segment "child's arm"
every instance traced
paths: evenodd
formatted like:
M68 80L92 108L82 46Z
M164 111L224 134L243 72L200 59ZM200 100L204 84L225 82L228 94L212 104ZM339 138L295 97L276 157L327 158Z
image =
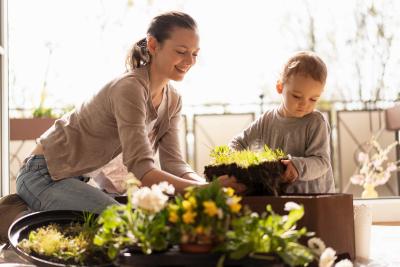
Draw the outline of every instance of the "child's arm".
M254 121L244 130L239 134L234 137L229 143L229 147L235 150L242 150L251 148L251 145L258 141L261 143L262 142L261 140L263 135L264 121L265 113L258 118L258 119Z
M291 161L298 173L298 179L304 181L316 179L326 174L331 167L330 152L330 129L329 125L324 118L319 118L313 122L308 130L307 138L306 143L306 149L303 157L292 157Z

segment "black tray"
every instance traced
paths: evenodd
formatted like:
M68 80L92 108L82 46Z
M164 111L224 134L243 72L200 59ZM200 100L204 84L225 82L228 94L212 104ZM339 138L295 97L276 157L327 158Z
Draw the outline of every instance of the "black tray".
M32 213L24 216L20 218L11 225L8 232L8 237L10 244L16 253L26 260L39 266L47 266L51 267L58 266L66 266L65 264L57 263L46 260L29 254L17 247L17 245L22 239L27 238L30 231L40 227L48 225L51 223L56 223L61 225L66 224L73 222L83 222L83 212L79 211L65 210L55 210L51 211L41 211ZM108 263L109 264L97 265L98 267L114 266Z
M108 263L103 265L97 265L97 267L125 266L136 267L201 267L216 266L221 255L220 254L206 253L199 254L181 253L176 246L165 252L160 252L148 255L136 251L132 252L127 251L120 254L116 261L112 264ZM54 211L43 211L32 213L20 218L11 225L8 234L8 238L11 246L18 255L32 263L38 266L55 267L67 266L64 264L53 262L28 254L16 246L22 239L27 238L30 231L42 226L52 223L63 224L68 224L72 222L83 222L83 213L79 211L63 210L56 210ZM245 258L241 260L231 260L226 258L224 262L224 267L268 267L285 267L283 263L275 261L269 261L251 258Z
M115 263L117 266L128 267L176 267L212 267L216 266L222 254L212 253L181 253L177 247L174 247L166 252L147 255L140 253L134 253L126 252L120 254ZM286 266L282 262L274 261L270 261L247 257L240 260L233 260L226 258L224 262L224 267L282 267Z

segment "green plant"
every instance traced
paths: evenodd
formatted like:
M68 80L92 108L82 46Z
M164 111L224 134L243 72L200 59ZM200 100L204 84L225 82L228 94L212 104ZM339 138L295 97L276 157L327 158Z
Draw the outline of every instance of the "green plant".
M257 151L245 150L237 151L231 150L228 146L224 145L222 146L217 146L212 150L210 154L211 160L211 165L217 166L218 165L227 165L235 163L240 167L244 168L248 168L250 166L258 165L263 162L274 161L288 157L280 148L274 150L265 145L264 144L263 151Z
M47 96L47 94L45 88L46 87L44 87L41 92L40 98L40 102L38 107L33 110L33 114L32 114L34 118L45 118L43 117L50 118L55 118L56 116L53 112L52 108L46 108L44 105L45 100Z
M27 239L24 239L17 245L23 250L28 253L33 253L54 259L57 262L87 265L88 261L95 262L97 256L101 255L101 249L93 245L92 241L98 226L94 214L88 213L84 213L83 224L79 222L71 223L67 225L62 225L54 223L40 227L30 232ZM98 261L104 261L103 259L99 258ZM95 255L98 251L100 254Z
M242 207L240 203L241 197L235 195L232 188L222 188L217 180L204 187L192 187L188 188L184 196L179 195L172 201L168 204L168 218L171 225L171 232L173 233L174 243L183 244L187 243L206 244L213 244L222 242L226 232L229 228L231 219L238 215Z
M266 259L267 260L281 259L287 264L291 266L305 266L314 260L314 256L311 250L307 247L300 244L299 241L300 237L312 235L312 233L308 233L306 228L296 229L296 223L304 216L304 207L292 202L287 202L285 208L289 212L286 216L282 216L275 213L269 204L266 208L266 213L261 214L253 213L249 210L242 216L232 220L232 227L226 234L226 241L217 250L226 254L233 259L240 259L246 256ZM223 258L219 265L223 264Z
M138 186L141 183L132 177L128 182L128 190L127 192L128 200L126 205L112 205L102 212L98 220L100 227L94 238L94 244L106 248L109 259L114 259L123 248L137 246L146 254L151 254L153 250L157 251L166 249L169 244L169 228L167 224L167 211L165 207L169 197L163 193L173 194L173 187L169 186L164 182L157 185L153 185L151 188L145 187L139 189Z

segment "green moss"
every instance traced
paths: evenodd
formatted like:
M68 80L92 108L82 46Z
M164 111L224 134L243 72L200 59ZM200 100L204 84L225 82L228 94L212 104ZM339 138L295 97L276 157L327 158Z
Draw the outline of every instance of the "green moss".
M266 145L264 145L264 151L253 151L246 149L247 150L236 151L231 149L225 145L220 146L216 146L210 153L211 161L211 165L215 166L222 165L227 165L235 163L239 166L244 168L248 168L250 166L258 165L264 162L277 161L281 159L288 157L281 149L277 149L273 150Z

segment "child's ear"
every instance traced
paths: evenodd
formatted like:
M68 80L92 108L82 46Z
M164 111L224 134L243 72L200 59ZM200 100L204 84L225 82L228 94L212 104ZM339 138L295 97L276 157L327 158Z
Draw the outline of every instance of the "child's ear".
M282 94L283 88L283 82L282 84L281 80L278 80L276 84L276 89L279 94Z

